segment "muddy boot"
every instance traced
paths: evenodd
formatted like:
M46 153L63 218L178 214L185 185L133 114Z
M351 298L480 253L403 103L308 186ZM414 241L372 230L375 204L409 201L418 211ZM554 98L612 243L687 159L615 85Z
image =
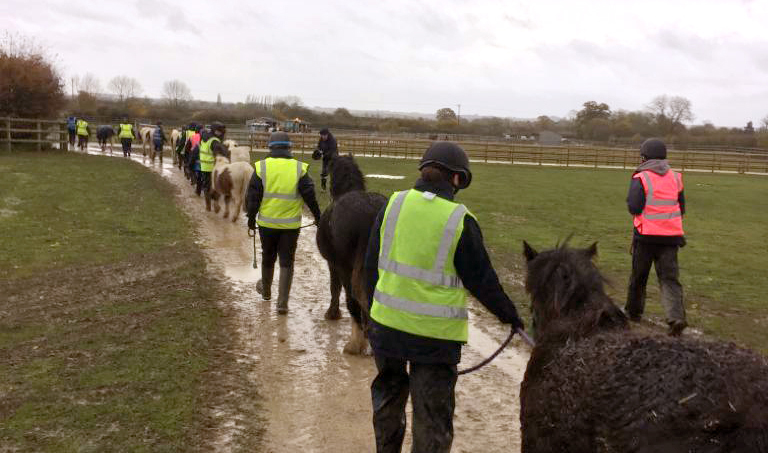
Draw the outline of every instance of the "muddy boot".
M262 267L262 278L257 281L256 285L256 289L258 293L262 295L263 300L267 301L271 299L271 287L273 279L274 267Z
M280 267L279 284L279 290L277 302L277 310L278 314L286 314L288 311L288 302L292 283L293 271L293 267Z

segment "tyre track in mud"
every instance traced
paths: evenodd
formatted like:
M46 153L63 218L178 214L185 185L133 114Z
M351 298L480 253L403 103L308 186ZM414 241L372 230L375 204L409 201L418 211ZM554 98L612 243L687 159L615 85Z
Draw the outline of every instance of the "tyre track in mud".
M238 407L239 396L259 393L262 415L266 422L262 444L265 452L375 452L369 385L376 373L372 358L352 356L341 353L350 333L350 317L345 313L340 321L326 321L323 316L330 299L328 270L315 245L315 227L303 229L299 236L293 286L287 316L277 316L275 309L277 282L273 283L273 301L263 301L254 288L261 271L252 268L253 250L243 215L234 223L204 209L204 200L196 195L181 173L168 162L152 164L134 152L132 159L160 173L179 188L178 203L197 224L197 235L212 270L225 275L231 288L231 298L220 302L231 317L231 350L227 351L249 370L248 382L228 383L230 396L225 403L209 407L210 415L218 424L209 430L212 437L208 447L216 451L239 451L241 446L238 438L245 415ZM519 388L528 358L528 348L516 337L508 348L488 366L474 373L460 377L456 389L454 452L502 452L519 451ZM475 301L471 308L470 344L464 348L461 368L469 367L492 353L507 335L507 330ZM403 451L411 449L409 427ZM98 148L90 147L88 153L102 155Z

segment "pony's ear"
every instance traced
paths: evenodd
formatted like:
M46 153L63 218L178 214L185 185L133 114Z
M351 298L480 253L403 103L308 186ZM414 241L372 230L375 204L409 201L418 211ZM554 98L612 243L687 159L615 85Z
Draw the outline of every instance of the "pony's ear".
M527 260L528 261L530 261L534 259L538 254L538 252L531 247L526 241L523 241L524 249L523 253Z
M584 250L587 257L591 259L597 255L597 241L596 240L591 246Z

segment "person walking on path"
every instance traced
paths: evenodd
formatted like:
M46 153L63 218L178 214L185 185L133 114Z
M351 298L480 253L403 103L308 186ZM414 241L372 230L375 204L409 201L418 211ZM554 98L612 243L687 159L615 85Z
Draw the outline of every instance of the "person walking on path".
M211 211L211 174L215 165L215 156L220 155L229 156L229 152L222 142L226 133L226 126L219 122L213 122L210 128L210 132L204 131L201 133L199 145L199 156L200 168L196 192L198 196L202 193L205 197L206 211Z
M286 315L294 270L295 253L302 219L302 206L306 204L317 223L321 214L315 194L314 184L308 172L308 165L293 158L289 136L283 132L273 132L269 140L269 154L265 159L254 163L255 171L251 178L247 192L247 207L248 227L251 231L257 228L262 246L262 277L257 283L257 290L265 300L270 300L275 261L279 258L280 267L277 306L277 313Z
M316 148L313 154L313 159L316 160L322 159L321 182L321 187L324 192L326 189L326 183L329 172L329 168L332 161L338 154L337 141L327 128L323 128L319 132L320 137Z
M646 287L651 266L655 267L661 290L661 302L666 312L666 321L669 327L668 333L673 336L679 336L687 326L682 287L679 281L678 248L685 246L685 241L682 220L686 210L682 175L672 170L667 160L667 151L665 143L658 139L648 139L640 146L641 162L633 174L627 198L628 211L633 215L632 268L625 310L631 320L639 322L645 309Z
M87 149L88 140L90 133L89 124L86 120L81 118L77 120L76 125L76 131L78 138L78 148L82 151Z
M75 146L75 142L77 134L77 118L74 116L69 116L67 120L67 126L69 145L70 150L74 150Z
M159 161L162 165L163 159L163 149L164 145L167 141L166 135L164 132L161 121L157 121L156 126L153 132L153 145L154 149L152 155L152 161L154 161L155 154L159 154Z
M118 138L120 139L124 156L125 157L130 157L132 150L132 142L135 138L135 134L133 124L127 122L127 118L123 118L123 121L120 123L119 128Z
M423 453L450 452L453 437L453 419L455 404L455 388L462 346L468 339L467 291L474 296L502 322L520 329L525 328L514 304L505 293L488 256L477 220L464 205L453 202L456 192L469 186L472 179L467 155L461 147L451 142L434 142L424 153L419 166L421 176L410 191L395 192L374 223L366 256L365 269L370 308L370 323L368 333L378 373L371 385L373 420L377 453L401 452L406 426L406 404L410 393L413 410L413 452Z

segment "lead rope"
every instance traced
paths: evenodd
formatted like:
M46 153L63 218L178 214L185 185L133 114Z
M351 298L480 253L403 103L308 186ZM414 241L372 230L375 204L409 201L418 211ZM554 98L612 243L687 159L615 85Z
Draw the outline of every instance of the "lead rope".
M256 269L258 268L257 256L256 243L256 230L250 230L249 228L248 232L248 236L253 238L253 268Z
M518 333L529 346L534 347L535 345L534 341L528 336L526 332L518 328L512 328L508 336L499 348L490 356L476 365L466 369L458 371L458 375L468 374L477 370L488 364L506 348L511 341L515 333Z

